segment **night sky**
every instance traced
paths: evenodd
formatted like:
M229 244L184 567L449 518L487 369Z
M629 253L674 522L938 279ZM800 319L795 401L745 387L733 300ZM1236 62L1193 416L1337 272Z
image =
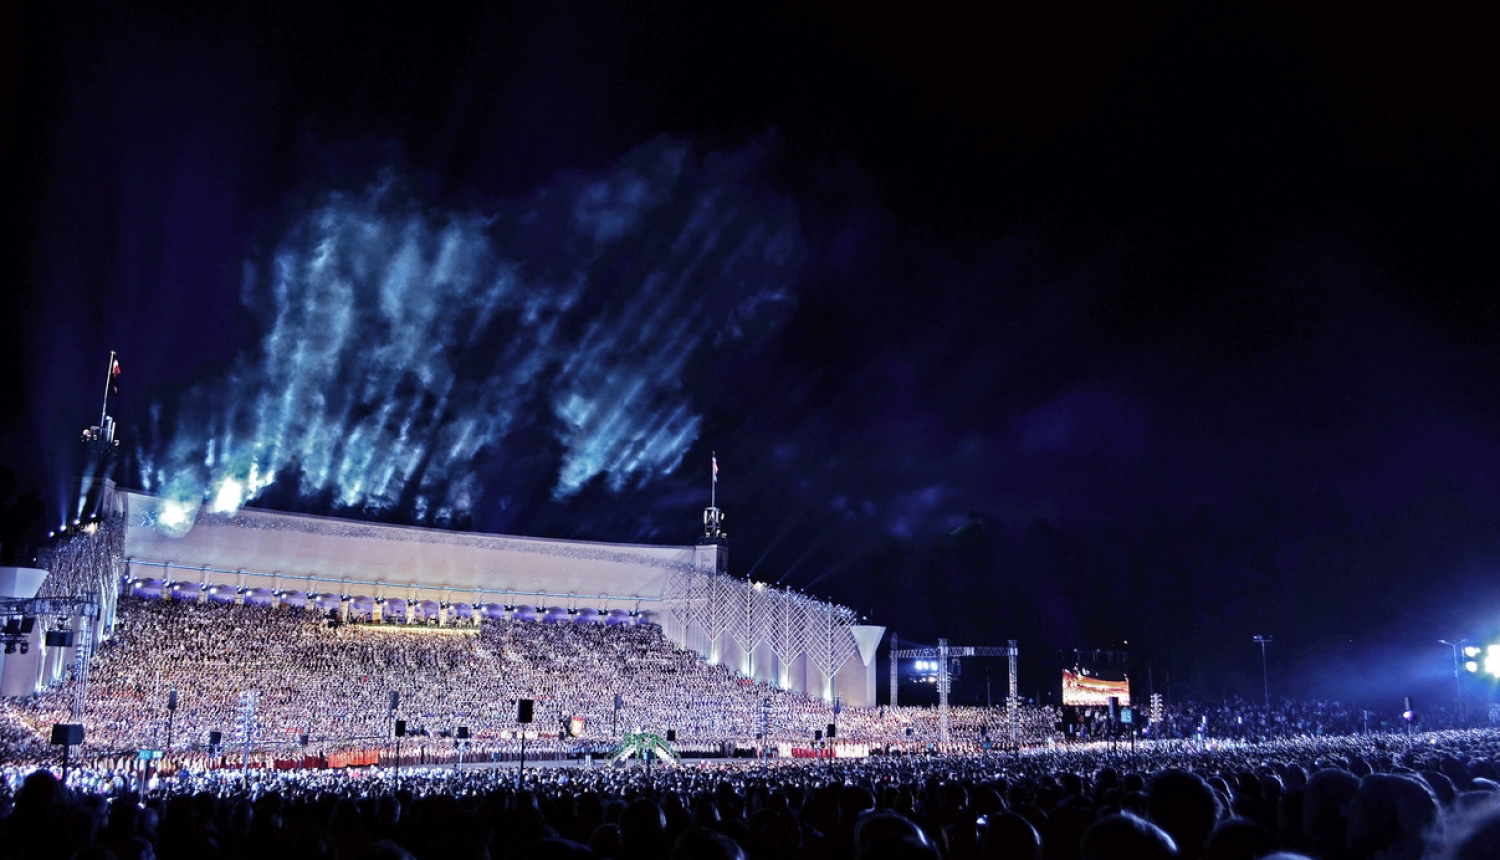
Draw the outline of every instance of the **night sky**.
M1495 286L1497 91L1485 28L1467 7L1373 10L1365 4L1092 4L942 13L861 3L609 4L552 0L465 10L280 3L80 3L4 13L2 152L16 225L8 246L0 449L11 547L36 490L42 530L72 514L79 430L98 421L109 350L120 352L118 482L178 499L496 532L683 544L695 538L716 451L735 573L850 604L911 642L1021 643L1028 695L1052 682L1060 648L1128 648L1140 676L1180 697L1261 696L1260 652L1250 637L1268 634L1272 692L1387 703L1453 696L1451 653L1437 639L1500 640L1500 303Z

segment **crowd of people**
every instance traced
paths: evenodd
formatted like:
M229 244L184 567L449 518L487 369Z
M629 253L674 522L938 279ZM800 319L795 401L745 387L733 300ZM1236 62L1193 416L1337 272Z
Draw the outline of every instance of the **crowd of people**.
M1143 731L1140 745L1075 742L1111 736L1103 710L1077 712L1079 731L1068 732L1063 710L1027 705L1016 711L1017 745L1005 708L952 707L844 708L748 679L678 647L652 625L496 620L445 626L344 624L315 609L126 596L119 601L116 628L93 660L83 720L87 737L65 786L47 733L53 723L73 721L74 681L0 706L0 858L319 858L576 857L848 858L911 857L1097 860L1160 858L1252 860L1281 850L1324 860L1468 860L1500 847L1500 729L1420 732L1336 703L1174 703ZM715 756L683 767L511 765L525 732L534 757L549 750L609 752L620 734L643 730L676 735L675 749ZM812 737L835 722L840 750L859 756L823 758ZM404 726L406 754L390 755L395 721ZM144 767L135 752L162 749L164 757ZM534 723L518 722L520 701L531 700Z
M97 769L74 774L65 788L52 770L0 772L0 857L33 860L49 858L309 858L446 860L450 858L741 858L783 860L914 858L1038 860L1243 860L1302 857L1330 860L1478 860L1500 850L1500 732L1490 729L1404 735L1323 736L1211 745L1152 743L1134 750L1094 745L982 754L887 757L810 763L770 762L715 763L673 768L514 768L275 772L183 771L145 787Z
M1012 742L1005 710L961 706L950 709L947 745L935 708L832 708L828 702L746 678L675 645L656 626L484 619L478 626L356 625L338 623L317 610L208 601L121 597L112 635L94 656L88 680L83 756L120 756L151 748L190 762L240 751L249 725L251 746L258 756L281 758L391 745L394 723L401 719L410 738L402 755L456 757L452 745L434 740L467 729L469 758L515 757L525 732L534 754L606 748L628 731L674 732L683 751L733 756L767 748L780 755L811 744L830 722L837 725L838 751L896 748L940 752L974 748L987 737L998 747ZM0 736L8 760L40 760L52 755L45 738L53 723L72 722L72 680L33 697L4 702ZM1057 711L1027 706L1016 715L1020 741L1037 744L1056 729ZM518 703L532 700L534 723L518 723ZM29 734L2 731L7 724L29 727ZM218 732L219 749L210 749L211 732Z

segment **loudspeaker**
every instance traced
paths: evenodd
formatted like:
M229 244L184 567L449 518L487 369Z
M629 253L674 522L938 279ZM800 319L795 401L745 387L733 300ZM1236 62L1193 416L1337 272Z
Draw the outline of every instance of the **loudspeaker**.
M676 742L677 736L675 729L668 729L666 735L666 740L669 742Z
M389 695L389 709L393 714L398 708L400 696L398 691L391 691Z
M517 722L524 724L530 724L533 720L533 709L534 703L532 699L520 699L518 703Z
M209 745L216 747L220 745L222 741L222 733L217 730L209 731Z
M395 721L395 737L404 737L406 734L406 721L399 719Z
M48 647L70 647L74 645L74 636L72 631L54 630L50 630L45 633L44 638L44 644Z
M835 739L836 735L836 724L832 723L827 724L825 736L829 739Z
M20 623L20 631L23 635L32 633L35 629L36 619L35 617L27 616L28 617L23 617Z
M1111 722L1118 722L1120 713L1120 699L1116 696L1112 696L1108 698L1109 714Z
M623 698L621 694L615 694L614 699L614 709L617 711L621 710L623 706Z
M174 689L170 690L167 705L167 709L170 711L175 711L178 706L178 692Z
M470 738L470 731L468 726L458 726L456 737L461 740Z
M306 732L299 735L299 744L303 747L309 746L309 736Z
M53 724L50 741L54 745L74 745L81 744L84 740L84 728L82 724Z
M814 735L814 741L821 741L823 737L823 730L815 730Z

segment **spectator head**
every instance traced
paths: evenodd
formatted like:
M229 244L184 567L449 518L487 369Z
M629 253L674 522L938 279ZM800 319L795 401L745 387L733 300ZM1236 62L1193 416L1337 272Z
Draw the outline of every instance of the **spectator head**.
M746 860L746 855L742 847L726 835L704 827L695 827L687 831L679 838L671 856L672 860Z
M989 815L987 830L980 845L979 857L983 860L1039 860L1041 853L1041 839L1035 827L1024 817L1012 812Z
M932 851L931 856L938 856L923 832L912 820L891 810L871 810L861 815L856 823L853 834L854 860L875 860L882 857L924 857L919 849L924 847ZM900 845L894 853L887 853L888 846Z
M1233 818L1221 822L1210 835L1204 856L1206 860L1255 860L1275 850L1277 846L1275 837L1264 827L1256 822L1240 818Z
M1347 808L1359 787L1359 779L1348 771L1330 768L1318 771L1308 778L1302 797L1302 831L1308 850L1316 856L1323 858L1335 858L1343 855L1347 830Z
M1162 772L1152 779L1147 789L1149 819L1169 834L1185 860L1201 857L1208 838L1223 812L1218 795L1203 779L1190 772L1174 768Z
M1080 847L1081 860L1174 860L1180 855L1172 838L1161 828L1132 814L1122 813L1103 817L1092 824L1084 834Z
M1437 798L1425 782L1416 777L1396 774L1371 774L1363 778L1350 804L1346 842L1350 857L1359 860L1386 858L1390 860L1417 860L1425 851L1429 838L1440 835L1442 820Z

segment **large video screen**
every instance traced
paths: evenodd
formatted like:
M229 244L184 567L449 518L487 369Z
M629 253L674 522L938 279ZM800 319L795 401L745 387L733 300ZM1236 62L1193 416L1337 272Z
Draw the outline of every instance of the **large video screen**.
M1084 669L1063 669L1062 702L1065 706L1108 706L1110 697L1118 697L1121 707L1130 706L1130 698L1128 677L1117 680L1105 678Z

